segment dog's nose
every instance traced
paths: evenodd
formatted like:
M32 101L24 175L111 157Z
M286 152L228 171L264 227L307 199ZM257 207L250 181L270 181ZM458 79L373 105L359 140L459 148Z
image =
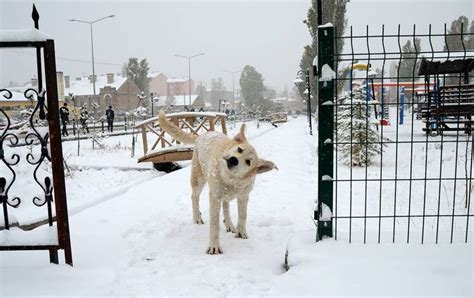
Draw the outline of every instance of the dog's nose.
M236 157L232 157L226 160L228 168L230 169L231 168L238 165L239 162L237 158Z

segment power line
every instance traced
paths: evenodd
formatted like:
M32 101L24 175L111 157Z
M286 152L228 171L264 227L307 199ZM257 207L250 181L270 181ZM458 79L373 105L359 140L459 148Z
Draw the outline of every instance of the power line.
M84 63L90 64L91 62L92 61L78 59L70 58L66 57L56 56L56 59L59 60L71 62ZM37 54L33 53L29 53L18 51L13 50L9 50L3 49L3 51L31 56L35 56ZM95 64L107 65L112 66L122 66L122 64L113 63L103 62L95 62Z

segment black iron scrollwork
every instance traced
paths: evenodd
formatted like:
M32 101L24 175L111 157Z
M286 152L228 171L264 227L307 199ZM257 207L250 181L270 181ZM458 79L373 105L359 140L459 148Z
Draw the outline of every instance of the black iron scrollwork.
M29 89L24 92L25 97L33 100L36 96L37 100L37 104L30 117L29 122L30 126L33 131L27 134L25 138L25 143L28 145L32 145L35 141L39 142L41 148L39 158L35 159L34 155L30 152L26 157L27 162L32 165L36 165L33 174L34 179L36 182L42 189L44 193L44 198L34 197L33 202L36 206L40 207L47 204L49 225L52 225L53 220L52 219L51 205L53 200L51 178L47 176L44 179L44 184L40 182L40 180L37 175L38 170L43 163L45 159L51 162L51 158L48 150L49 132L41 133L35 126L35 122L34 118L36 113L39 112L39 119L43 120L46 119L46 111L44 91L38 92L33 89Z
M18 197L9 198L8 193L16 178L16 174L12 167L19 163L21 157L17 154L13 153L10 159L5 156L5 152L4 145L6 140L9 139L10 144L14 145L18 144L18 137L14 134L8 132L9 128L11 127L11 123L10 119L4 110L0 108L0 114L6 119L6 123L5 127L1 130L0 139L0 160L8 169L12 173L12 178L8 181L6 177L0 177L0 202L3 208L4 225L7 230L9 228L8 209L8 205L15 208L18 207L21 201ZM0 94L6 99L12 99L12 93L8 90L4 89L0 89Z
M49 134L48 130L43 130L37 127L39 120L45 120L47 115L47 108L45 104L45 91L38 92L34 89L29 88L24 93L24 97L36 103L35 107L30 116L28 121L30 129L24 140L27 145L40 144L40 152L39 157L35 157L32 152L26 155L26 160L30 165L34 165L33 178L43 191L45 197L41 198L36 196L32 200L34 205L40 207L47 204L48 214L48 221L51 226L53 222L52 209L53 196L52 193L53 187L49 176L44 177L43 184L38 176L38 171L45 160L52 161L48 150ZM19 140L16 134L9 132L12 126L10 118L4 110L0 108L0 113L6 120L6 125L2 130L0 126L0 161L7 167L11 173L12 178L7 180L7 177L0 177L0 202L3 207L4 223L5 229L9 229L8 206L16 208L20 205L21 201L19 197L9 198L8 193L16 178L16 174L13 167L20 162L20 156L15 153L8 159L5 155L4 145L7 138L12 146L18 145ZM4 89L0 89L0 93L7 99L11 99L12 95L11 91Z

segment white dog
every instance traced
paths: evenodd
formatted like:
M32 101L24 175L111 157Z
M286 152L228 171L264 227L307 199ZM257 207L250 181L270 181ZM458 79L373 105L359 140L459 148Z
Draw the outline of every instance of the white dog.
M247 141L245 135L245 124L241 126L240 133L231 139L224 134L217 132L207 132L200 136L187 133L181 130L167 119L163 111L160 111L159 120L161 128L181 143L190 144L195 144L192 161L191 179L193 216L194 223L203 224L199 207L199 197L206 182L208 183L209 191L210 235L208 254L222 254L222 250L219 241L219 218L221 201L223 206L224 224L227 232L237 233L236 237L244 239L248 238L246 229L247 207L249 195L253 187L256 175L278 168L272 162L258 158L255 150ZM238 213L237 229L232 222L229 210L229 202L237 197Z

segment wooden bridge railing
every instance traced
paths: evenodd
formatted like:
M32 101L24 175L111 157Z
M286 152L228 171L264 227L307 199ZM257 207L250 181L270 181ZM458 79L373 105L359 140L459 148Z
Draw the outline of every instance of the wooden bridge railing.
M188 160L192 158L192 153L194 145L181 144L168 134L160 129L159 121L159 117L157 116L136 124L135 128L141 131L143 142L143 156L139 158L138 162L145 162L162 163L183 160ZM226 117L226 113L204 112L182 112L178 113L172 113L165 115L168 119L182 130L192 134L199 135L208 131L216 131L216 126L220 126L222 133L227 134Z

